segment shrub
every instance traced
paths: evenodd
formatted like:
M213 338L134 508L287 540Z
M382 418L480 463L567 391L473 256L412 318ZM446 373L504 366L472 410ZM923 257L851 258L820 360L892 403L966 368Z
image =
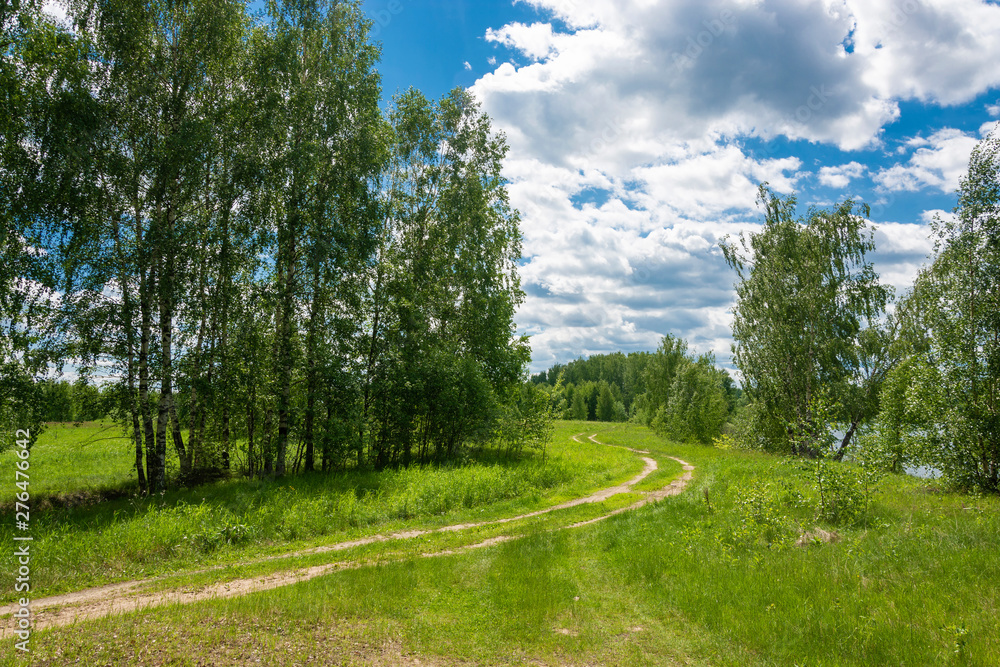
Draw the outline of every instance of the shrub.
M737 547L750 548L757 546L777 547L786 546L792 542L797 534L796 524L784 511L788 503L786 488L776 489L772 483L765 483L755 479L738 489L734 502L735 517L737 521L732 531L732 544Z
M867 519L873 493L880 474L874 467L862 465L856 466L819 459L806 465L805 469L818 494L817 519L836 525L853 525Z

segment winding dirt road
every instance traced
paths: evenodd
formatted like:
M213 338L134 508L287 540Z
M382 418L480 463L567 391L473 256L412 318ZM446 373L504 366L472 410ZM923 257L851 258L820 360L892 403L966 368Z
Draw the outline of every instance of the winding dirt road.
M176 577L221 570L224 566L148 579L117 583L56 596L32 600L33 628L37 630L173 603L185 604L207 599L233 597L276 588L321 576L336 571L370 566L363 563L331 563L305 568L293 569L260 576L226 581L198 587L178 587L152 591L141 590ZM634 492L633 487L658 469L657 462L648 456L640 456L645 464L643 471L625 483L600 490L593 494L530 513L485 522L457 524L429 530L416 530L377 535L259 559L244 564L260 563L315 554L334 552L375 543L405 540L437 533L457 532L478 527L505 524L589 503L601 502L619 494ZM609 512L598 517L547 530L566 530L595 523L661 499L681 493L692 478L694 467L681 459L669 457L683 465L684 474L659 490L642 492L643 498L635 503ZM512 534L498 536L458 548L423 554L424 557L437 557L495 545L518 538ZM0 631L0 638L13 636L13 605L0 608L0 616L5 617L4 627ZM600 442L593 433L588 439L597 444L624 449L642 455L650 452ZM573 440L582 444L581 433L573 436Z

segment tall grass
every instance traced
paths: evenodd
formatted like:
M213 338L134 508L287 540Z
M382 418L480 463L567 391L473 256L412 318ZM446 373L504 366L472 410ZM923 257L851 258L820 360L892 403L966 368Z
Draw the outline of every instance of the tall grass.
M546 457L503 460L488 451L462 466L428 466L378 472L362 470L333 474L314 473L277 480L230 479L191 489L174 490L152 498L138 496L76 507L55 507L32 512L31 530L39 557L33 561L32 582L36 597L104 582L141 577L215 563L233 562L322 542L399 529L414 525L432 526L452 522L489 519L530 511L627 479L642 467L633 454L589 443L579 445L568 438L578 425L566 424L559 429ZM0 558L0 599L13 599L14 558L9 551ZM13 526L0 525L0 539L9 541ZM32 486L47 470L35 471L33 458Z
M168 645L171 637L184 637L183 645L157 654L165 662L236 665L249 653L272 665L306 662L345 664L466 661L476 664L945 665L1000 665L1000 549L1000 499L951 495L924 481L903 477L883 479L867 518L855 523L831 525L818 518L816 490L798 467L774 456L668 444L642 428L622 427L599 435L603 441L650 449L658 456L675 455L697 465L694 484L686 493L584 528L535 534L488 549L341 572L274 591L180 608L157 610L40 635L41 661L95 655L90 664L122 664L135 646ZM816 527L835 535L833 542L798 538ZM763 528L749 539L748 524Z
M1000 498L948 494L927 482L903 476L888 477L879 486L870 516L847 525L830 525L821 520L816 489L795 463L768 456L677 447L672 450L701 464L698 485L692 492L608 524L599 531L597 543L613 556L614 569L651 604L679 611L692 622L778 664L1000 664L1000 548ZM821 527L833 541L801 536ZM636 437L624 432L619 439L628 442ZM706 489L713 507L705 502Z

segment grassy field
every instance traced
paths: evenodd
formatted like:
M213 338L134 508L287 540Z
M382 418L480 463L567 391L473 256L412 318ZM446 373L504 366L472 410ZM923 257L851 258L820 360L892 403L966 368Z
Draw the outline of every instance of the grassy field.
M694 483L684 494L580 528L552 530L567 522L555 517L517 529L521 538L489 548L426 558L458 537L402 544L372 560L370 549L349 556L378 564L342 571L283 588L242 597L150 610L36 634L34 664L149 665L463 664L752 665L1000 665L1000 499L954 495L911 477L888 477L878 485L870 511L850 526L817 522L817 490L800 466L776 457L707 447L673 445L638 427L560 424L552 452L597 476L596 469L572 457L605 456L619 467L598 486L626 478L642 466L634 454L609 448L578 448L567 436L589 427L602 441L650 450L656 459L674 455L696 465ZM565 481L533 503L553 502L571 483Z
M36 498L54 495L70 496L81 501L107 490L135 487L136 479L134 468L134 443L122 435L120 428L110 421L77 423L49 424L39 437L32 450L29 473L31 495ZM5 479L0 488L0 506L12 503L17 489ZM0 453L0 470L12 472L16 459L15 449ZM176 467L176 454L172 462Z
M545 461L537 457L505 462L488 451L461 467L427 467L377 473L369 471L302 475L277 481L236 478L190 489L175 490L152 498L133 496L104 502L36 509L31 516L31 531L37 552L46 554L33 565L32 580L35 596L44 596L95 585L240 562L274 554L380 533L516 515L550 506L626 480L642 469L642 462L629 452L569 439L587 425L568 423L560 425ZM70 471L80 470L86 489L113 488L127 480L128 471L111 464L114 441L87 442L101 428L68 426L50 428L31 451L31 497L42 497L40 490L73 495ZM0 602L15 599L13 551L0 556ZM0 526L0 541L10 543L14 529L12 522ZM0 463L13 466L12 453L6 453ZM13 497L12 482L4 488Z

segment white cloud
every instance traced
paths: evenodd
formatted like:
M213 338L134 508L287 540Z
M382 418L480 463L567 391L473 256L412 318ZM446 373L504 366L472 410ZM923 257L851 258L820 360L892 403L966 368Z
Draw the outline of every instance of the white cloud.
M556 37L550 24L544 23L536 23L529 25L516 22L496 30L488 29L484 39L490 42L496 42L519 51L529 58L535 61L544 60L553 53L556 48Z
M480 79L474 89L498 122L520 128L516 146L540 156L572 153L589 128L619 116L636 125L653 144L698 140L706 136L788 136L856 149L878 143L882 127L899 116L898 100L910 99L953 104L1000 85L1000 69L982 66L1000 59L1000 7L969 0L861 0L677 1L628 0L599 4L562 0L527 0L536 10L566 22L571 30L558 32L551 23L513 23L489 31L486 38L522 52L534 62L520 68L509 64ZM854 52L848 54L841 44L850 34Z
M947 211L940 209L924 210L920 215L921 221L926 225L930 225L939 219L945 222L953 222L957 220L957 214L952 211Z
M515 53L477 81L472 90L507 139L511 150L505 167L513 204L522 210L526 263L521 272L528 296L518 315L519 327L533 335L534 368L592 352L652 348L660 335L673 331L728 362L733 277L716 245L722 236L757 228L756 190L762 180L786 195L811 183L839 189L861 189L873 179L889 203L893 191L925 189L951 193L966 168L974 137L948 128L899 146L900 164L879 171L853 156L806 168L798 158L776 158L748 148L781 136L853 151L883 147L885 127L900 117L901 100L943 105L959 104L1000 85L1000 69L983 65L1000 59L1000 7L971 0L633 0L586 3L575 0L515 0L538 11L536 23L510 23L487 31L486 40ZM894 286L908 284L926 254L927 224L888 223L878 231L878 267Z
M617 116L640 131L649 145L633 147L641 153L680 141L701 141L705 137L749 135L768 138L779 135L834 143L846 148L859 148L876 141L881 126L898 115L897 106L862 80L866 63L860 58L842 57L840 45L855 23L849 10L801 0L775 0L766 4L726 2L652 2L636 0L597 7L550 0L538 0L530 3L578 27L574 32L558 32L550 24L511 24L488 33L487 38L515 48L535 61L525 66L504 65L476 82L475 91L499 123L518 128L520 136L511 138L514 146L546 159L572 152L596 123L599 128Z
M901 295L912 286L914 278L921 267L926 264L934 249L934 243L926 219L924 224L882 223L876 226L875 237L876 250L871 258L882 283L893 287L897 295Z
M637 166L620 178L596 169L580 170L549 165L536 160L509 160L506 168L512 203L522 211L526 262L520 272L528 297L516 316L520 329L532 335L533 366L537 370L578 355L617 350L653 349L665 333L680 333L700 352L714 351L721 362L728 362L733 278L717 244L725 236L756 228L756 183L765 179L784 191L792 190L800 163L795 159L754 161L734 146L714 146L705 151L677 150L672 159L653 166Z
M970 0L883 0L876 2L865 0L850 0L848 4L857 21L855 54L865 61L866 66L861 80L883 98L915 99L931 103L954 104L966 102L983 92L1000 84L1000 68L983 66L1000 58L1000 8L996 4Z
M959 180L966 172L971 152L978 142L976 138L968 135L957 129L945 128L935 133L926 139L918 138L909 141L910 145L919 146L906 165L899 164L879 172L874 178L885 191L916 191L925 188L933 188L943 192L954 192L959 187Z
M848 186L851 180L859 178L864 175L867 170L866 167L857 162L852 161L850 163L834 167L822 167L819 172L819 179L820 183L826 186L836 188L844 188Z
M467 61L466 60L463 64L465 70L470 71L472 70L472 65Z
M650 209L665 207L673 210L678 216L707 221L735 208L745 213L754 209L758 183L768 181L776 191L788 193L794 190L795 176L789 176L784 172L797 170L801 163L795 158L757 162L747 157L733 144L706 153L695 155L683 160L649 167L640 167L633 172L634 178L645 185L643 200Z

